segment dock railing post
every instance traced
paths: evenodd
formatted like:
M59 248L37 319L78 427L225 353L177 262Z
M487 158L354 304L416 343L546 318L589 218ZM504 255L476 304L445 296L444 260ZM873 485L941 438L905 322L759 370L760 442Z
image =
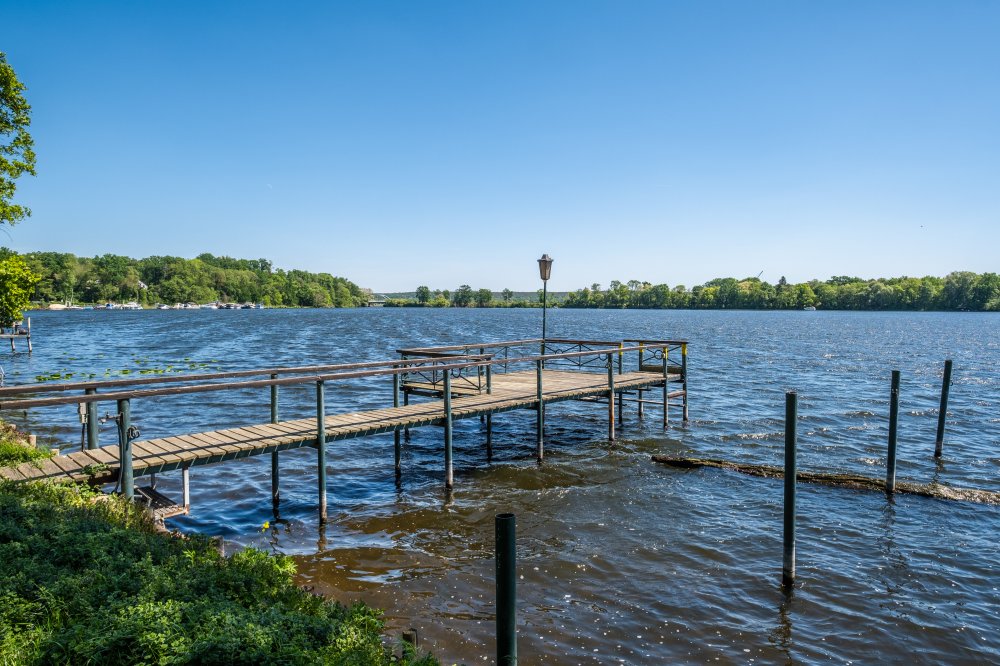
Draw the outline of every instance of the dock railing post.
M620 394L618 402L618 423L622 424L624 420L624 395ZM618 351L618 366L617 371L620 376L623 372L623 351ZM619 349L624 348L624 342L619 342Z
M317 435L316 441L317 453L318 490L319 508L319 519L321 525L327 521L327 485L326 450L325 407L325 393L323 380L316 381Z
M271 491L273 504L277 505L280 499L279 492L279 453L275 450L271 455ZM270 385L270 422L273 424L278 423L279 418L278 403L278 395L279 389L277 385ZM278 379L276 374L270 374L272 380Z
M897 441L899 398L900 370L893 370L891 377L890 404L888 440L888 448L885 485L886 492L890 494L894 493L897 453Z
M944 373L942 385L935 448L934 457L938 458L942 457L945 426L952 372L952 360L945 360Z
M486 416L486 443L487 461L492 460L493 451L492 448L492 413L488 413ZM488 395L492 394L492 361L486 365L486 391Z
M495 560L496 606L497 662L498 666L515 666L517 662L516 589L516 520L514 514L507 513L495 515Z
M451 373L447 368L444 372L444 426L445 448L445 485L448 490L453 489L453 473L452 426Z
M397 479L401 476L401 431L397 428L393 430L394 438L394 463L395 475ZM400 375L395 371L392 378L393 382L393 407L397 409L400 405ZM397 370L399 366L393 365L393 369Z
M795 576L795 555L796 481L797 393L791 391L786 393L785 426L784 481L784 501L783 512L784 516L783 543L782 587L789 588L794 584Z
M119 444L119 453L120 469L119 474L122 492L126 499L132 500L134 496L134 479L131 442L129 436L131 427L130 416L130 401L126 399L117 400L118 414Z
M87 433L87 449L93 450L99 447L99 431L98 408L98 403L94 401L86 404ZM96 388L89 388L84 391L88 395L95 395L97 392Z
M669 348L665 345L662 350L663 397L663 429L666 430L669 426L669 366L668 362Z
M638 402L637 411L637 418L642 421L644 414L643 398L644 392L641 387L637 389ZM638 368L640 372L643 370L644 360L644 347L641 343L639 346L638 359Z
M544 457L544 410L543 387L543 368L542 361L540 358L536 363L536 377L537 391L536 396L537 400L536 423L536 454L538 462L542 462Z
M688 383L687 360L687 342L681 344L682 360L681 368L682 376L683 404L683 420L686 424L689 420L688 397Z
M615 441L615 393L614 366L613 353L606 353L608 381L608 437L610 441Z

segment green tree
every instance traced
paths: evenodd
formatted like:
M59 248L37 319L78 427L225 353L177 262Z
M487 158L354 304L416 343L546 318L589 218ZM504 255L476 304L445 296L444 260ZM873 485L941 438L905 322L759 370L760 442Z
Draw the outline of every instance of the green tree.
M15 180L25 173L35 175L35 157L32 138L28 131L30 124L30 107L22 93L26 88L18 79L12 67L8 64L4 53L0 51L0 223L15 224L31 214L30 209L12 202L16 189Z
M469 285L461 285L455 293L452 299L452 302L455 307L466 307L472 304L473 298L473 291Z
M35 285L39 282L40 277L31 272L23 258L9 251L5 247L0 255L0 327L9 327L22 319L23 311L29 304Z
M422 305L426 305L430 302L431 298L431 292L428 286L418 286L415 293L416 299L418 303Z
M506 287L501 293L503 301L508 304L510 303L513 297L513 291Z
M475 296L476 307L489 307L493 299L493 293L488 289L484 288L476 291Z

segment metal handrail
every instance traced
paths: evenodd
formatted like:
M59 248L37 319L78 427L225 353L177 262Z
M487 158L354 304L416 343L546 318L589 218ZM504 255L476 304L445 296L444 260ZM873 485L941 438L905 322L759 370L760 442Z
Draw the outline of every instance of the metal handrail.
M238 382L214 383L173 387L56 397L20 399L0 401L0 411L67 404L76 404L175 395L281 386L381 376L402 375L413 371L412 364L434 362L430 359L425 358L329 366L305 366L301 368L283 368L280 373L287 374L311 373L317 368L328 368L337 367L353 371L280 378L275 378ZM435 369L449 372L466 368L519 363L529 363L595 355L606 355L610 359L616 354L639 351L649 346L610 348L554 354L524 356L511 359L478 359L466 361L442 363ZM80 382L73 384L63 384L50 387L43 385L31 385L33 392L37 393L92 389L110 383ZM189 376L180 379L215 379L266 374L280 374L274 369L266 370L240 371ZM353 369L373 366L387 366L374 369ZM157 378L163 381L175 379L171 378Z

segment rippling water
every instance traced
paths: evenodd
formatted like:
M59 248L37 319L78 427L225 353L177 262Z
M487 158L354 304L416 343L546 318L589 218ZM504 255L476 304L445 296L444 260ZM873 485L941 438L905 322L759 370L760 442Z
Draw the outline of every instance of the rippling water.
M533 415L523 411L494 418L494 460L486 462L482 425L471 419L455 424L456 489L444 494L441 430L417 429L404 451L402 485L394 484L391 435L330 445L330 524L321 530L316 522L315 456L307 449L283 454L281 521L273 521L267 457L192 470L193 516L173 521L179 528L221 535L232 542L295 554L304 583L344 601L360 598L386 609L390 630L417 627L423 646L450 662L493 662L493 515L513 511L518 521L520 655L523 663L845 662L1000 663L999 507L846 490L799 484L797 587L790 600L780 592L782 483L719 470L676 470L653 465L650 454L670 453L781 465L784 391L799 391L799 469L884 475L890 370L902 370L898 479L1000 491L1000 318L994 314L777 312L555 311L549 312L550 335L601 339L682 337L690 340L691 423L663 432L653 408L642 422L628 409L619 442L606 441L605 406L563 402L547 409L545 464L533 462ZM533 337L539 333L539 311L372 309L344 311L189 311L32 313L35 354L0 355L10 385L55 372L115 377L121 371L230 369L391 358L398 347ZM132 408L144 438L269 420L268 396L262 391L136 401ZM15 420L67 450L79 446L80 428L73 409L40 409ZM383 381L327 386L328 411L350 411L391 405L391 385ZM943 460L932 458L943 360L955 363ZM308 417L315 407L311 388L282 390L281 418ZM165 474L160 486L174 492L180 481ZM264 520L278 523L262 534Z

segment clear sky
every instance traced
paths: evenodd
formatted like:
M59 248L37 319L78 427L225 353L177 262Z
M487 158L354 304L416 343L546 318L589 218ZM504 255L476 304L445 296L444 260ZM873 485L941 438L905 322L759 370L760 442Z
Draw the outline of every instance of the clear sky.
M0 0L0 47L29 90L39 175L20 179L17 199L35 214L0 237L11 249L97 254L266 257L279 267L331 272L382 292L458 286L532 290L540 286L535 260L545 252L555 258L549 289L560 291L633 279L690 287L715 277L803 280L848 274L863 277L944 275L953 270L999 271L1000 259L1000 1L649 1L260 2L239 1L73 2Z

